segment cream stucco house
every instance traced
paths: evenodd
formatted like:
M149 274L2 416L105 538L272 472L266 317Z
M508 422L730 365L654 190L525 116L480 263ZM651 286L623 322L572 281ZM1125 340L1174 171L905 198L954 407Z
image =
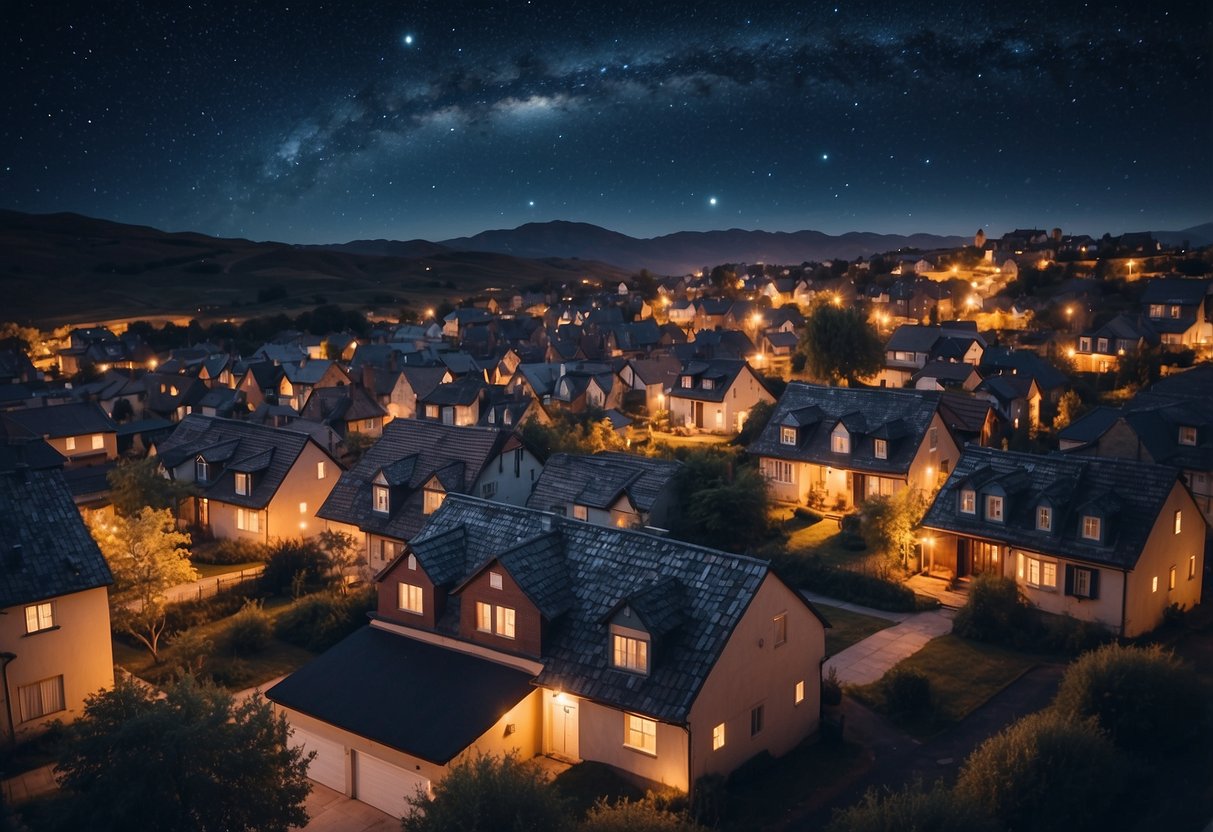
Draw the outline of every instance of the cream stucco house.
M666 395L671 424L709 433L735 433L740 431L754 406L760 402L773 403L774 399L760 378L744 359L696 359L684 363L672 381Z

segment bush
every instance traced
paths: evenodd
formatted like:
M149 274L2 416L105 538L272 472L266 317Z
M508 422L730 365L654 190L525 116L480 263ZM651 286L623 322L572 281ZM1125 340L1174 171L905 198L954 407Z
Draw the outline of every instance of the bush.
M783 549L770 551L770 558L773 569L793 586L806 588L834 598L889 611L910 612L916 611L916 598L912 590L900 583L826 564L818 556L799 553L790 553Z
M196 562L220 565L246 563L266 560L270 551L270 547L263 543L245 540L222 540L209 545L196 546L192 552L191 559Z
M326 650L366 623L366 612L373 607L374 601L372 591L340 596L328 593L319 593L301 598L288 610L279 617L275 631L280 639L316 652Z
M1068 667L1061 683L1054 705L1059 714L1070 719L1093 718L1118 746L1132 753L1148 756L1165 755L1201 741L1206 732L1206 694L1196 673L1160 647L1125 647L1110 643L1079 658Z
M899 667L895 667L884 676L881 685L886 704L890 713L912 717L921 715L927 712L931 705L931 688L929 678L918 671Z
M696 782L691 799L690 811L693 819L700 823L716 826L728 811L728 790L726 777L719 774L702 775Z
M310 542L301 540L285 540L273 547L266 559L265 569L261 577L261 583L267 593L281 595L311 592L324 588L330 581L328 571L328 557L320 547Z
M1115 807L1109 797L1117 795L1126 779L1126 765L1113 744L1093 720L1075 719L1050 710L1026 717L979 746L966 761L957 780L956 795L986 808L1006 829L1069 832L1110 828L1108 820Z
M250 599L244 605L229 621L226 632L228 646L232 653L239 655L245 655L262 652L269 644L273 635L273 626L269 616L262 608L260 601L254 601Z
M247 599L256 595L257 585L255 581L250 581L219 590L216 595L206 598L171 603L166 605L166 619L165 632L177 633L227 617L238 611Z
M1036 611L1034 616L1041 632L1041 644L1050 650L1071 655L1076 655L1096 648L1108 641L1111 635L1105 628L1095 622L1080 620L1068 615L1057 615Z
M827 705L836 706L841 704L842 696L842 691L841 684L839 680L836 667L831 666L827 674L823 679L821 685L821 701L823 705Z
M927 792L921 783L916 783L899 792L869 790L860 803L847 809L836 811L826 830L830 832L904 832L909 829L918 832L998 832L999 827L980 806L961 798L939 783Z
M995 575L980 575L973 581L966 604L958 612L953 623L953 632L962 637L983 642L1006 643L1022 639L1025 632L1031 629L1029 608L1013 579Z
M690 820L685 813L667 811L651 798L639 801L620 800L616 802L599 801L589 812L580 826L580 832L706 832L705 828Z

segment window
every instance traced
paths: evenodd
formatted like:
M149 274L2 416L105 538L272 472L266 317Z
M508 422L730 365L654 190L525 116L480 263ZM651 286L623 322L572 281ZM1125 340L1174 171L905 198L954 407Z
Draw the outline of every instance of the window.
M1195 446L1197 443L1197 429L1192 426L1180 426L1179 431L1179 444L1189 446Z
M574 519L581 520L587 520L588 514L587 506L579 505L574 504L572 511L572 515Z
M515 639L515 610L504 606L497 606L495 609L495 626L494 633L504 638Z
M204 460L200 458L195 461L195 477L197 481L205 483L209 481L210 477L210 465Z
M773 621L774 627L774 646L778 647L787 642L787 620L786 613L780 613L774 617Z
M411 571L417 571L417 560L415 554L410 553L407 558L406 564L408 569Z
M326 463L323 461L318 461L316 469L316 476L318 480L322 480L326 478Z
M1018 571L1019 577L1030 586L1038 588L1052 590L1056 590L1056 563L1036 557L1020 554Z
M1051 531L1052 524L1051 523L1052 512L1051 507L1045 506L1038 506L1036 525L1037 530L1046 531Z
M76 448L76 438L73 436L69 436L65 438L66 450L70 451L74 451Z
M712 737L712 750L718 750L725 745L725 723L720 723L713 728Z
M624 746L650 754L656 755L656 721L634 714L625 714L625 729Z
M440 406L433 404L425 404L425 418L436 420L440 418Z
M242 508L237 508L237 529L255 533L261 531L260 512Z
M476 606L477 630L483 632L492 632L493 610L492 605L477 601Z
M1066 594L1081 598L1095 599L1099 597L1098 571L1091 569L1071 566L1067 566L1066 589Z
M1173 319L1177 319L1180 317L1180 313L1181 307L1178 305L1172 305L1170 308L1170 317Z
M796 445L796 428L791 426L781 426L780 435L780 443L786 445Z
M681 377L680 382L681 387L685 389L690 389L693 384L693 377L685 375Z
M968 514L975 514L975 491L971 489L962 489L960 496L960 512Z
M929 450L934 451L938 448L938 427L931 427L929 431Z
M1196 555L1190 555L1188 563L1188 580L1193 580L1196 576Z
M762 731L764 720L764 705L758 705L751 710L750 728L751 736L755 736Z
M249 473L237 472L235 475L235 490L237 495L248 496L251 490L250 483L251 477Z
M997 522L1003 522L1003 497L995 495L987 495L985 501L986 519Z
M702 381L702 389L707 390L712 390L714 386L714 381L710 378L704 378Z
M425 489L423 493L423 514L430 514L437 510L442 504L445 498L445 492L432 489Z
M483 484L481 489L483 498L487 499L491 499L495 497L497 490L497 484L494 480Z
M1089 353L1091 352L1091 337L1083 336L1078 339L1078 349L1080 352Z
M878 438L874 440L874 456L878 459L887 459L887 440Z
M1101 337L1097 339L1097 352L1103 354L1108 354L1108 339L1105 337Z
M1182 529L1182 511L1177 509L1174 513L1174 534L1179 535Z
M1095 516L1085 515L1082 518L1082 529L1081 534L1084 539L1099 541L1101 538L1101 518Z
M55 627L54 616L54 610L52 602L45 602L25 607L26 633L28 634L50 629Z
M93 450L100 450L104 449L104 437L99 434L91 436L91 446Z
M767 478L780 483L790 484L793 482L792 463L783 460L763 459L760 463Z
M18 688L18 695L20 707L21 721L25 722L60 711L65 710L63 686L63 676L59 675L36 683Z
M373 485L373 511L377 513L385 514L389 512L389 488L385 485Z
M299 513L302 515L306 515L308 510L308 504L305 502L299 502Z
M1165 313L1165 308L1163 304L1149 304L1149 317L1154 318L1163 318Z
M805 695L805 682L802 680L795 683L794 692L794 705L799 705L804 701Z
M1170 566L1168 577L1168 589L1173 591L1176 587L1177 579L1177 571L1176 566Z
M648 652L649 644L647 640L623 635L616 633L613 637L613 659L612 663L614 667L639 673L648 673Z
M501 590L503 586L502 574L498 572L490 571L489 576L489 580L490 588L497 590Z
M835 453L850 453L850 438L849 434L844 426L840 425L832 431L831 440L831 450Z
M400 582L398 585L399 594L398 606L399 610L419 615L423 613L423 592L421 587L416 585Z
M1158 590L1158 577L1153 575L1152 582L1152 593L1156 593Z

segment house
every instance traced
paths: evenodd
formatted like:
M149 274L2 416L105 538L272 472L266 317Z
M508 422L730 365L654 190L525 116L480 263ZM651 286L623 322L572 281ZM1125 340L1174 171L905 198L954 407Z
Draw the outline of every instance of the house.
M598 524L627 528L657 527L667 528L677 508L673 479L682 467L681 462L614 452L604 452L589 456L555 454L548 459L526 506Z
M281 366L283 373L278 383L276 401L280 404L286 404L298 411L300 411L313 389L318 386L328 370L335 363L326 359L306 358L298 362L284 363Z
M334 456L309 434L293 426L278 428L229 419L193 415L186 417L167 439L155 445L154 451L167 478L180 482L193 483L200 493L182 504L178 517L205 537L269 542L278 539L307 536L321 530L314 519L319 506L326 500L342 470Z
M393 420L353 468L343 474L317 513L329 529L352 533L364 542L368 565L377 570L393 560L407 542L417 535L429 517L450 494L468 494L518 505L524 505L543 466L511 429L453 426L431 420Z
M959 578L988 573L1013 578L1031 604L1042 610L1100 624L1123 638L1135 637L1159 627L1170 604L1189 609L1200 601L1207 524L1176 468L1131 460L1063 454L1041 456L969 446L922 521L923 529L933 535L924 554L928 570L949 572Z
M939 326L904 324L895 329L885 346L885 366L877 377L879 386L904 387L911 383L915 374L932 361L954 362L978 366L987 345L983 337L979 335L974 322L958 321Z
M67 467L78 467L100 464L117 458L117 426L97 403L83 402L17 409L6 412L2 418L10 423L14 431L27 436L43 438L65 458Z
M994 438L1001 435L1003 427L992 405L987 399L965 394L957 391L945 391L940 399L939 411L944 423L960 447L970 442L985 446L991 445Z
M731 433L740 431L754 405L760 402L774 403L774 399L761 379L744 359L717 359L703 360L693 359L683 364L667 394L671 424L709 433Z
M114 684L107 588L112 582L110 570L77 510L54 455L39 441L43 454L25 444L0 446L0 562L0 662L5 706L0 711L0 736L10 743L27 739L43 731L55 720L71 721L82 713L86 697Z
M980 383L976 389L976 393L990 402L1004 422L1011 425L1013 429L1019 429L1022 425L1033 432L1039 428L1041 421L1041 405L1043 397L1034 378L1014 374L991 376Z
M339 436L346 437L352 434L362 434L374 437L379 435L388 414L372 394L360 386L347 385L338 387L316 387L312 391L299 414L303 419L330 426Z
M452 494L398 558L376 576L380 605L370 624L266 691L294 728L294 741L317 753L308 775L397 816L407 811L402 795L432 788L456 762L479 753L549 755L568 761L598 761L637 781L688 790L705 774L727 774L759 754L784 755L817 731L820 720L820 664L824 657L824 619L761 560L720 552L634 531L592 525L542 512ZM367 704L391 702L390 714Z
M1209 297L1213 290L1213 280L1176 277L1148 278L1141 299L1142 311L1159 334L1164 347L1196 347L1213 343L1213 318L1210 314Z
M463 426L475 425L479 422L482 408L487 401L489 387L483 379L475 375L468 375L453 381L439 384L423 396L417 397L417 418L440 421L445 424Z
M1148 347L1158 346L1160 337L1146 316L1121 313L1101 326L1083 331L1078 338L1075 347L1068 355L1073 359L1076 371L1083 372L1101 373L1117 370L1121 356L1136 354Z
M914 389L929 390L955 389L970 392L978 387L982 380L974 364L937 360L932 360L912 375L911 382Z
M620 377L628 388L635 394L639 404L643 406L648 414L653 414L666 409L666 400L665 391L672 383L681 367L681 362L671 356L657 356L645 359L629 359L619 372ZM627 404L631 399L631 393L625 393L623 403Z
M949 472L959 456L959 449L940 413L941 393L885 388L837 388L792 381L779 400L764 431L746 450L755 456L776 500L831 508L838 511L850 510L871 496L888 496L910 486L931 493Z

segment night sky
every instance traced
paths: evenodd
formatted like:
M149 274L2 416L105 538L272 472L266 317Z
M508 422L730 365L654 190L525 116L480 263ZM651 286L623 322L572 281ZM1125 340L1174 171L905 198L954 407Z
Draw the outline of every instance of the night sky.
M0 9L0 207L37 212L70 211L168 229L300 242L335 242L357 238L438 239L555 218L591 222L637 236L719 228L956 233L1058 225L1073 232L1178 229L1213 219L1213 5L1207 2L825 3L599 2L544 0L494 3L436 2L261 3L7 0Z

